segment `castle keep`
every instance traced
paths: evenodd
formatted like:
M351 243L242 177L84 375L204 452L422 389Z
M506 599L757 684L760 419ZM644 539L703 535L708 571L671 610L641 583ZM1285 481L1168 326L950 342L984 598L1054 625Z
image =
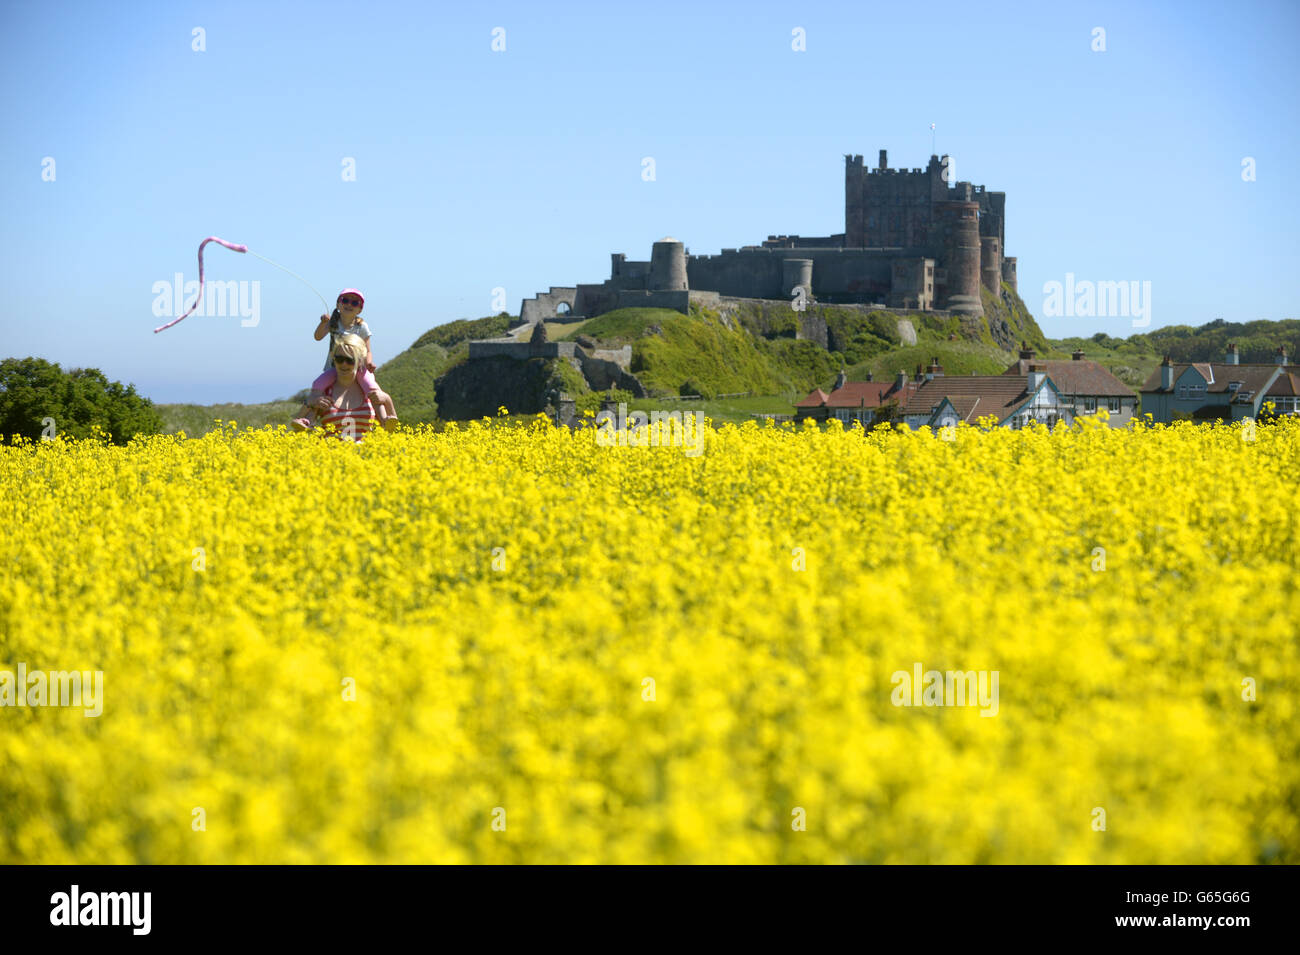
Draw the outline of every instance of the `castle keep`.
M853 303L922 310L944 309L956 313L983 315L980 286L1000 295L1002 281L1016 289L1016 258L1005 256L1005 194L966 182L949 183L950 159L932 155L926 169L888 169L886 150L880 150L878 168L865 167L862 155L845 156L845 232L822 237L770 236L761 245L722 250L718 255L688 255L682 243L670 237L654 243L649 261L630 261L621 252L611 255L611 276L604 283L557 287L522 302L519 318L529 324L556 316L562 307L575 317L592 317L614 309L633 306L674 308L685 313L692 302L716 306L720 297L791 300L799 287L811 299L831 304Z

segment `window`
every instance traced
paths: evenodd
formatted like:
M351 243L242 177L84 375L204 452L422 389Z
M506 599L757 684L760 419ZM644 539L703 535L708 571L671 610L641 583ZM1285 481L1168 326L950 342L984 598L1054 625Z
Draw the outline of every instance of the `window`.
M1121 412L1121 399L1118 397L1110 397L1108 400L1108 411L1113 414Z
M1188 398L1188 386L1184 384L1180 384L1177 389L1177 397L1184 400Z
M1086 413L1092 413L1096 411L1096 397L1084 397L1084 409Z

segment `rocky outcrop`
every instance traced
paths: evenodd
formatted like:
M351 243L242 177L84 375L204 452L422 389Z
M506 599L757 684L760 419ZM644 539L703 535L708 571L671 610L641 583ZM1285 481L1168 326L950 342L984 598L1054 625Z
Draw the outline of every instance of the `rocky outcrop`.
M544 411L548 391L566 391L566 384L556 373L555 363L564 359L519 359L501 356L492 356L465 362L452 368L435 383L435 393L439 417L445 420L467 420L485 416L494 417L502 405L511 413L532 414Z

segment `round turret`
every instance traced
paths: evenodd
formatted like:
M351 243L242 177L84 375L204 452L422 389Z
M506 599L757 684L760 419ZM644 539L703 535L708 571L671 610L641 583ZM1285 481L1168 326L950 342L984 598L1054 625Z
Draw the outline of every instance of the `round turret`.
M667 237L653 244L647 288L655 291L668 290L675 291L688 289L686 261L683 243L671 237Z
M981 250L981 277L984 286L994 295L1001 295L1001 270L1000 239L995 236L984 236L980 238Z
M939 216L944 237L947 298L944 307L959 313L982 315L983 309L980 291L981 280L980 271L981 243L978 228L978 202L958 200L935 203L935 209Z
M1001 261L1002 280L1008 284L1013 292L1017 291L1017 261L1016 257L1003 257Z
M783 264L782 295L787 298L792 298L795 288L802 287L807 297L812 298L812 282L813 260L800 258L784 258Z

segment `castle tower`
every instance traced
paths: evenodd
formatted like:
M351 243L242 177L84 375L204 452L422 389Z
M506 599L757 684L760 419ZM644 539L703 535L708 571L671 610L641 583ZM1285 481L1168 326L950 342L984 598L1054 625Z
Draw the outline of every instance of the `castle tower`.
M656 291L664 290L683 291L688 289L687 272L684 244L670 236L653 243L647 288Z
M812 298L812 281L813 259L791 258L784 258L783 264L782 295L787 298L793 297L795 287L803 287L808 298Z
M864 174L863 157L859 155L846 155L845 180L845 245L852 247L863 245L865 224L865 215L863 202Z
M1001 262L999 240L997 236L980 236L981 274L982 283L992 294L1001 296Z
M1017 261L1016 257L1004 257L1001 261L1002 280L1008 284L1013 292L1018 292L1017 283Z
M948 201L936 204L936 212L941 223L944 239L946 282L946 297L943 307L959 313L984 315L980 293L981 276L980 272L981 246L978 221L978 203L973 201Z

